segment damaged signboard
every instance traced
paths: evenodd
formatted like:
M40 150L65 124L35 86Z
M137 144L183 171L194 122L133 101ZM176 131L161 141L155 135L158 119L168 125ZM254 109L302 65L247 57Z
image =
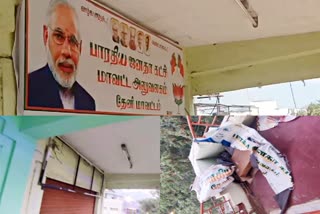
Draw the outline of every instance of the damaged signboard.
M232 175L235 169L234 166L229 167L219 164L217 165L212 165L199 176L197 176L192 186L192 190L194 190L197 194L197 199L198 199L200 203L202 203L217 195L225 189L228 185L234 181L234 178L230 175Z
M194 140L200 144L203 143L207 143L220 144L226 147L228 147L243 151L250 151L251 155L255 161L258 168L262 173L267 180L276 195L276 199L281 198L281 201L277 201L282 210L283 209L288 200L289 194L286 194L287 198L279 197L283 194L289 192L293 189L293 183L291 173L288 167L287 161L283 155L269 142L264 138L255 130L242 124L226 123L217 129L209 132L206 134L206 138L202 139L196 139Z
M298 117L296 116L258 116L257 119L257 130L260 131L264 131L275 127L278 126L279 123L282 123L289 122L296 119Z

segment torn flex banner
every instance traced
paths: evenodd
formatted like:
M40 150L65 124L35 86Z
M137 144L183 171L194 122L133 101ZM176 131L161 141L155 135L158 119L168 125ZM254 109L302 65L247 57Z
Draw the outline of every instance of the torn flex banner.
M257 162L258 168L262 173L275 193L276 195L276 200L282 193L293 189L293 184L290 170L289 169L285 157L269 142L260 135L257 131L242 124L226 123L217 129L209 132L205 134L206 138L202 139L194 139L195 143L208 143L219 144L228 147L234 148L242 151L247 150L251 152L251 154ZM277 201L281 209L286 206L282 203L287 203L287 200L281 200L283 202Z
M192 190L196 191L198 202L202 203L217 195L224 190L225 190L228 185L234 181L234 178L230 175L232 175L235 169L235 167L224 166L220 164L216 165L212 165L199 176L197 176L192 186Z
M279 123L282 123L289 122L296 119L298 117L296 116L258 116L257 119L257 130L260 131L264 131L275 127L278 126Z

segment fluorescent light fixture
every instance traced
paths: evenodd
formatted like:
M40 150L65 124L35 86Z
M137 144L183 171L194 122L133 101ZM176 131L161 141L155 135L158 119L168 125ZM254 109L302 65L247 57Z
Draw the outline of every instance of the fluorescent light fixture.
M238 4L245 14L249 19L251 22L254 28L257 28L258 26L258 16L256 12L251 8L250 7L248 0L236 0L234 1Z
M127 159L127 161L128 159L130 170L133 166L129 152L127 147L126 144L121 144L121 148Z

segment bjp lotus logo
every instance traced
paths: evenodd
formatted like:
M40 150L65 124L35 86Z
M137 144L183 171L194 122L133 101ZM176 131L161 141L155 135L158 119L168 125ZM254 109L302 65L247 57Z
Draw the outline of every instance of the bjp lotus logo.
M184 77L184 71L182 59L180 55L179 54L177 59L175 53L173 53L171 59L170 63L171 67L172 77L178 77L174 79L183 79ZM173 90L174 100L178 107L178 114L180 114L180 106L183 102L184 92L184 86L180 83L173 83L172 86L173 86ZM179 77L176 76L178 75Z

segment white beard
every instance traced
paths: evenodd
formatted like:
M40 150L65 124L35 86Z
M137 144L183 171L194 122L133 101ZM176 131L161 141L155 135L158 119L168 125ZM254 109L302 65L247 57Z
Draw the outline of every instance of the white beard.
M55 62L53 62L53 58L50 51L49 46L48 47L49 39L46 46L46 52L48 61L48 65L52 73L55 80L63 87L69 89L72 87L76 80L77 68L74 62L72 62L74 65L75 70L73 74L69 77L68 78L64 78L59 74L59 70L61 72L58 67L58 63L61 61L63 61L66 59L57 59L57 61Z

